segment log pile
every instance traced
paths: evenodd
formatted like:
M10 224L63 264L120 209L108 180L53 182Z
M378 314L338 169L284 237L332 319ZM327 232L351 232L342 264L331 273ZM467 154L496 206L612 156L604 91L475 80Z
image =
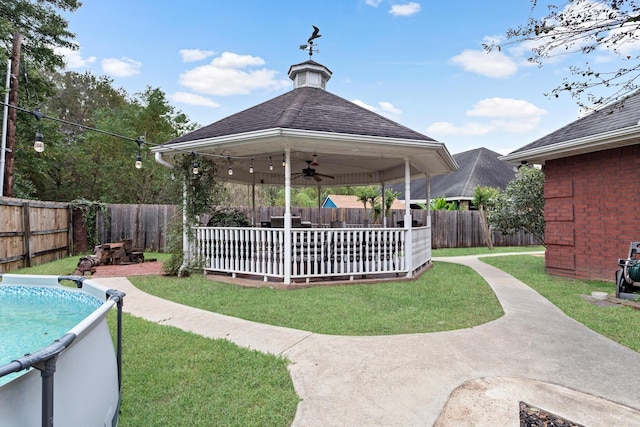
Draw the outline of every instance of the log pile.
M131 239L124 239L117 243L106 243L95 246L93 255L82 256L79 261L76 270L74 274L84 275L87 271L92 274L96 272L96 266L101 265L107 265L111 264L120 265L139 263L144 262L144 253L142 249L133 249Z

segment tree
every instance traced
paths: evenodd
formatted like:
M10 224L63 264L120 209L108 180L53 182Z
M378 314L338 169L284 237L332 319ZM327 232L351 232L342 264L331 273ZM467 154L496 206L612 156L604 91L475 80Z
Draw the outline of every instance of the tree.
M583 65L570 66L570 71L576 80L572 81L566 78L549 95L557 97L564 91L579 99L586 95L587 99L591 105L605 104L629 94L639 87L636 81L640 75L640 55L633 53L640 30L640 3L636 0L569 0L562 3L562 7L550 4L547 13L538 18L531 17L526 24L508 30L506 34L507 42L484 45L486 50L499 49L510 45L521 44L532 49L528 61L539 65L560 55L581 54L587 55L596 52L607 52L615 56L620 62L594 60L591 64L586 59ZM610 93L606 96L596 95L594 90L599 87ZM538 0L532 0L532 16L538 4ZM580 100L579 105L586 107Z
M544 245L544 173L540 170L531 167L523 166L519 170L514 178L497 198L493 208L489 213L488 220L495 230L511 236L520 230L524 230L531 234L540 244Z
M445 197L441 195L441 197L433 199L430 204L430 209L433 210L459 210L458 205L454 202L450 202L446 201Z
M78 47L72 41L74 34L68 30L68 23L59 15L58 10L74 12L81 4L78 0L13 0L0 2L0 42L4 47L0 52L0 67L1 75L5 75L8 58L12 58L11 71L15 78L11 79L9 104L13 106L31 107L48 92L48 88L35 89L42 81L38 73L28 73L33 70L43 71L55 69L64 65L63 58L55 49L60 48L73 50ZM17 150L16 130L25 123L25 119L17 120L16 112L13 108L9 114L9 121L7 135L7 148L5 168L5 189L0 189L0 193L12 196L15 182L23 183L23 179L13 180L17 174L14 162ZM35 94L35 100L28 97ZM21 87L26 85L27 91ZM19 84L20 79L25 81Z
M393 203L398 197L401 193L397 192L390 188L385 189L385 211L384 215L389 217L390 213L391 207Z
M356 195L359 201L363 203L365 211L365 217L366 215L367 203L369 203L372 208L374 208L377 200L380 196L380 189L376 186L364 186L356 188Z
M484 235L486 244L489 249L493 249L493 245L490 226L488 220L488 209L492 208L500 192L499 189L493 187L477 185L474 191L473 203L477 208L480 214L480 220Z
M56 52L56 48L77 49L77 45L73 42L74 34L68 30L68 23L58 12L58 10L72 12L81 7L81 2L77 0L13 0L0 2L0 43L4 44L4 49L0 49L0 56L5 55L5 52L11 52L12 36L15 32L20 33L23 39L22 50L22 55L31 62L39 65L43 69L54 70L64 65L63 58L60 54Z

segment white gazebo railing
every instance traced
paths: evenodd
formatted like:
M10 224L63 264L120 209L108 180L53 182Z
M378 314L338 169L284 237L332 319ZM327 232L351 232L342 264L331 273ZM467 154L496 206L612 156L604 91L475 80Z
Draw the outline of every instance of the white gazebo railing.
M262 228L214 227L197 227L193 253L203 264L205 271L228 273L234 276L238 274L260 276L266 281L269 277L284 278L288 275L293 279L305 279L346 276L352 279L375 274L391 274L411 276L414 271L429 262L431 258L430 241L430 228L420 227L409 230L404 228L298 228L290 229L289 234L291 248L290 265L285 265L285 229Z

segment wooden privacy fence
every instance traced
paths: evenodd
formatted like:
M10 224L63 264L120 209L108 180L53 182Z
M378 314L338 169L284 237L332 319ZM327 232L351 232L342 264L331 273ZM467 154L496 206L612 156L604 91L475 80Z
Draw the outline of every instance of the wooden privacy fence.
M167 236L170 222L178 210L176 205L153 205L109 204L106 216L99 211L96 219L97 233L99 243L118 242L126 238L132 239L133 247L152 252L165 252L167 248Z
M0 197L0 272L6 272L25 267L34 266L69 256L72 250L72 213L68 203L47 202Z
M431 210L431 223L432 249L445 248L478 247L485 246L484 235L480 220L480 212L475 210L465 211ZM511 236L504 235L493 230L492 235L494 246L527 246L539 244L529 232L521 231Z
M99 213L97 221L99 239L101 243L119 241L124 238L131 238L135 247L150 251L166 252L168 225L174 215L179 212L176 205L126 205L114 204L107 207L108 219ZM431 226L432 248L480 247L485 246L479 211L439 211L431 211ZM370 210L359 209L301 208L292 208L292 213L313 224L329 225L332 221L343 221L347 225L365 224L365 220L370 220ZM495 246L525 246L538 244L529 233L522 231L512 236L507 236L493 231L493 241ZM284 207L255 207L255 222L258 226L263 221L269 221L271 217L284 215ZM396 227L404 218L404 210L393 210L387 220L387 227ZM427 210L412 210L413 220L422 225L427 225ZM235 208L243 212L251 219L254 215L252 208L240 207ZM201 223L206 226L209 216L204 216Z

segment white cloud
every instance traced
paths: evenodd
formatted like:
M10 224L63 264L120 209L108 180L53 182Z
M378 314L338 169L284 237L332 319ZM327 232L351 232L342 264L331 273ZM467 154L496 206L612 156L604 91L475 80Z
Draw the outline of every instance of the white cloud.
M376 113L387 116L391 115L394 116L398 116L402 114L402 110L397 108L392 104L388 102L380 101L378 103L378 108L367 104L360 100L352 100L353 103L369 110Z
M365 3L370 6L375 7L376 7L384 0L365 0Z
M394 115L401 115L403 111L399 109L394 106L390 103L382 101L378 102L378 103L382 112Z
M421 7L419 3L414 2L410 2L405 4L399 4L393 5L389 11L389 13L395 16L410 16L415 14L419 12Z
M55 53L62 56L65 63L66 68L71 69L75 69L85 67L95 62L96 57L94 56L83 58L79 50L72 50L67 48L59 47L55 47L54 50Z
M483 135L492 131L493 129L491 125L483 123L467 123L461 126L457 126L448 122L436 122L427 127L427 132L430 133L442 135Z
M212 60L210 64L196 67L181 74L179 80L180 84L196 92L211 95L225 96L250 93L255 90L279 90L291 87L291 82L287 80L277 79L277 71L264 68L244 70L248 68L262 65L266 62L261 58L248 55L240 55L225 51L222 55Z
M213 51L208 50L192 49L183 49L179 51L179 53L183 62L190 62L199 61L208 58L216 53Z
M437 122L432 124L427 128L427 132L442 135L484 135L492 132L523 133L534 130L539 124L542 116L548 114L546 110L537 107L527 101L507 98L494 97L479 101L465 114L472 117L487 118L485 122L478 121L457 125L447 122Z
M128 58L124 57L120 59L112 58L106 58L101 61L102 67L103 72L110 76L121 77L129 77L140 73L140 69L142 65L141 62Z
M466 114L470 116L490 117L509 118L530 118L534 117L538 118L546 113L546 110L540 108L524 100L494 97L481 100L476 103Z
M518 66L514 61L503 53L498 51L487 52L483 50L466 50L450 59L455 64L460 66L466 71L494 78L502 78L509 77L516 73Z
M169 96L172 101L179 103L196 106L202 106L206 107L217 108L221 105L211 99L203 96L191 93L183 92L177 92Z

